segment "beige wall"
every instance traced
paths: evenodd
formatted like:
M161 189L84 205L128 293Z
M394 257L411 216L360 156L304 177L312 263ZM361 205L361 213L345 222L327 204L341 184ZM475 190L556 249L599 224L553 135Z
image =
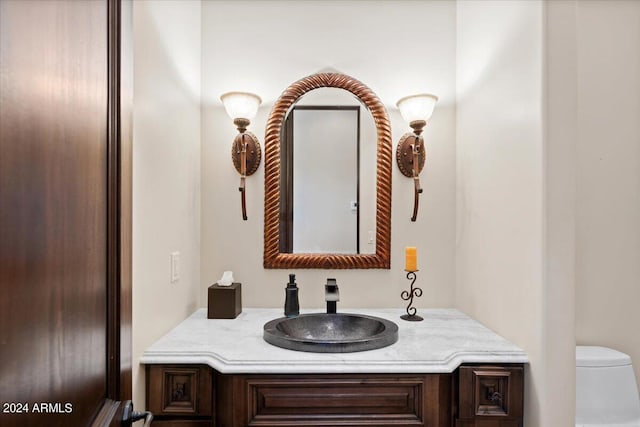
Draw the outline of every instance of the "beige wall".
M165 333L199 307L200 244L200 1L134 1L134 102L133 159L133 363L134 406L139 409L144 408L144 368L136 363L143 351ZM170 253L174 251L180 251L180 281L170 283Z
M238 187L239 178L230 161L230 145L236 131L218 100L219 95L230 90L254 91L263 98L264 104L250 128L263 143L265 123L274 101L289 84L305 76L331 67L360 79L373 89L387 106L393 130L393 147L408 128L393 105L402 96L419 92L433 92L441 97L425 134L428 159L422 178L424 188L418 221L410 223L413 201L412 181L403 177L394 165L393 174L391 270L297 270L301 309L324 305L324 285L327 277L336 277L341 287L341 307L403 307L400 292L408 286L404 271L404 246L417 246L419 254L419 285L425 290L418 306L451 307L454 303L455 172L455 3L451 2L353 1L328 2L244 1L203 2L202 135L202 251L201 301L204 305L206 288L219 278L223 270L232 270L243 285L243 306L278 307L283 305L288 270L266 270L262 268L263 246L263 167L247 180L248 221L241 221ZM407 26L420 15L420 30ZM242 25L230 17L243 16ZM246 48L243 54L238 53L238 45Z
M544 43L545 49L543 127L545 133L544 154L544 205L545 225L543 250L544 266L542 325L542 347L545 384L541 406L544 410L544 419L556 426L573 426L575 422L575 269L576 177L577 96L576 73L577 69L576 34L576 1L554 1L545 3L545 28Z
M581 1L577 9L578 69L577 229L576 243L576 335L578 344L597 344L611 347L630 354L640 384L640 311L638 307L640 300L640 1Z
M543 348L543 321L544 299L543 282L543 131L543 4L539 1L457 2L457 146L457 198L456 307L522 347L527 353L531 362L526 371L526 391L525 423L528 427L560 425L547 417L544 394L553 392L545 389L545 368Z

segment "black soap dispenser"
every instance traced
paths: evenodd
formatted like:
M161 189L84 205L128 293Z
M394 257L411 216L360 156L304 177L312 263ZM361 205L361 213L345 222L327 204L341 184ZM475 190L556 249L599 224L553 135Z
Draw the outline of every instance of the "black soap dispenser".
M286 287L285 292L286 295L284 309L284 313L286 317L294 317L299 315L299 311L298 288L295 282L295 274L289 274L289 282Z

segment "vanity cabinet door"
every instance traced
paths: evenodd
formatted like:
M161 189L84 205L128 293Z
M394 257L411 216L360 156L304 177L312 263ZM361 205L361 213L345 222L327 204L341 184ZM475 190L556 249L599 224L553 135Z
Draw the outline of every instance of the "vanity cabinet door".
M147 409L153 413L155 418L153 425L176 426L196 426L212 425L211 417L213 412L213 380L211 367L200 365L147 365L146 369L147 393Z
M523 369L522 365L508 366L502 366L463 366L459 368L458 377L458 410L456 427L522 427L523 409Z
M326 427L333 426L348 426L447 427L451 426L451 375L364 375L345 374L336 375L218 375L217 425L230 427L259 426L265 427L304 426Z

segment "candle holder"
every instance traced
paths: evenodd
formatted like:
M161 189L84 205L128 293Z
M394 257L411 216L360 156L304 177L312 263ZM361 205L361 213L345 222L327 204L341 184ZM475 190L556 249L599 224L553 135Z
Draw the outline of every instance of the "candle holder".
M406 309L407 314L401 316L401 319L408 321L421 321L424 319L422 317L417 315L417 309L411 305L413 305L413 297L422 297L422 289L414 286L414 284L417 278L416 271L408 271L406 276L408 280L411 280L410 291L406 291L406 290L401 293L401 298L406 301L410 301Z

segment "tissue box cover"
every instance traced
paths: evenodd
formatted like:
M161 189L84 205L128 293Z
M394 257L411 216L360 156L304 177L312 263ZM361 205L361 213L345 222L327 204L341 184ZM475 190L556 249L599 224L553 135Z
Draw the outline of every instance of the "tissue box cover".
M238 316L242 312L241 291L241 283L234 282L232 285L224 287L217 284L218 283L211 285L208 289L208 319L232 319Z

